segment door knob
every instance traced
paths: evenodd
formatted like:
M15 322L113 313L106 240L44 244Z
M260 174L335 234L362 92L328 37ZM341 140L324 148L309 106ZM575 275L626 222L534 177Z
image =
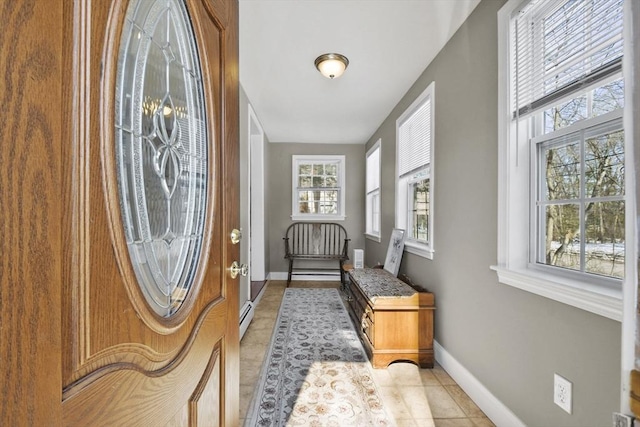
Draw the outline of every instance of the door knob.
M248 265L244 264L240 264L236 261L233 261L233 262L229 269L230 270L230 274L232 279L235 279L238 275L239 274L243 276L247 276L248 272Z
M242 237L242 233L241 231L237 229L233 229L230 235L230 238L233 245L234 243L234 245L239 243Z

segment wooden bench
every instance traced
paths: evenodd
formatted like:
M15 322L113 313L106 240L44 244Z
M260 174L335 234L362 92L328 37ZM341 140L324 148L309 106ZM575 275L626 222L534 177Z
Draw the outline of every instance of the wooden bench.
M294 273L295 270L301 270L293 268L294 260L312 260L329 261L334 260L339 263L339 267L341 283L345 282L344 262L348 259L348 242L347 233L342 225L335 223L309 222L294 222L287 228L284 239L285 245L285 259L289 260L289 264L287 286L289 286L292 276L299 273ZM316 270L332 270L334 269L320 268Z

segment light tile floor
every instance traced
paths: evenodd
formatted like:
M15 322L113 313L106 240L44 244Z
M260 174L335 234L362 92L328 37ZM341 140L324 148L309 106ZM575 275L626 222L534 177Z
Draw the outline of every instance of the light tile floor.
M433 369L421 369L411 363L392 363L387 369L374 369L374 379L389 413L394 417L398 427L496 427L478 407L443 369L437 362ZM286 281L270 281L256 307L254 318L243 338L240 347L240 421L242 425L255 390L263 360L268 346L286 285ZM308 282L294 281L290 287L339 287L339 282Z

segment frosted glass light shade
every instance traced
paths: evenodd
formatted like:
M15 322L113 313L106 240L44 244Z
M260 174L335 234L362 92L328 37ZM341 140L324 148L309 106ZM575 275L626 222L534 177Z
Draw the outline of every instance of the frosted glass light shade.
M334 53L330 53L328 54L324 54L315 59L315 65L319 72L326 77L331 79L339 77L343 74L347 67L349 63L348 59L344 56L340 54Z

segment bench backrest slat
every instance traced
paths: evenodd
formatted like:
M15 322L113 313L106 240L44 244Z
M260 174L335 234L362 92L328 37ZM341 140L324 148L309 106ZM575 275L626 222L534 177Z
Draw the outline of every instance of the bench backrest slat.
M286 247L289 254L300 255L310 255L327 256L346 255L346 247L348 239L346 231L342 225L334 223L297 222L290 225L286 232L285 239L287 243Z

